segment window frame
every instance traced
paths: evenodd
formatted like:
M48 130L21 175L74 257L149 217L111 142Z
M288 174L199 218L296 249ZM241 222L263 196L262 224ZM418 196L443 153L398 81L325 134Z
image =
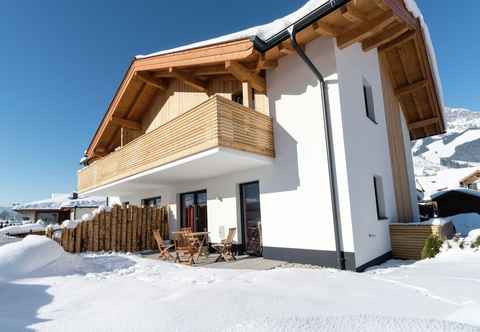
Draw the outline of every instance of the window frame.
M386 209L385 196L383 182L383 178L379 175L374 175L373 178L374 196L376 207L377 220L387 220L389 219L387 215Z
M145 207L147 207L145 206L154 207L161 207L162 200L162 196L161 195L159 196L151 197L143 199L142 198L141 205ZM159 205L152 206L148 205L147 206L147 202L151 201L155 201L153 200L160 200Z
M378 125L376 118L374 100L373 93L373 89L370 83L364 78L363 77L362 87L363 97L364 101L365 113L368 119L374 123L374 124Z

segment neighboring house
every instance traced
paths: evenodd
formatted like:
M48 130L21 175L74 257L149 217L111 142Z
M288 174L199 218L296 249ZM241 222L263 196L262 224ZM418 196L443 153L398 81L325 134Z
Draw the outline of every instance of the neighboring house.
M49 199L20 204L15 205L13 209L20 214L23 220L29 220L34 222L42 219L46 224L58 224L66 220L73 220L81 218L85 214L91 212L101 206L108 205L107 198L103 197L86 197L80 198L75 194L52 194L52 197Z
M480 171L478 168L460 180L459 185L466 188L477 191L480 191Z
M238 229L236 241L247 252L270 258L359 270L389 257L391 250L388 223L418 221L419 217L409 140L444 133L444 126L438 81L433 52L414 1L407 1L408 10L402 0L310 1L299 10L272 23L214 39L174 49L134 58L88 148L83 168L78 173L78 189L81 195L113 195L130 204L168 205L171 211L169 221L172 231L180 227L192 227L198 231L208 230L210 242L220 242L232 226ZM290 33L294 34L298 44L293 43Z
M470 213L480 213L480 192L464 188L456 188L458 189L448 190L441 192L436 193L431 196L431 200L437 204L437 212L439 217L447 217L459 214Z
M466 168L455 168L442 170L438 171L435 175L425 176L416 176L417 184L417 188L422 191L428 196L436 192L445 190L458 188L460 186L465 186L461 184L463 180L472 179L473 181L473 176L478 169L477 167L470 167Z

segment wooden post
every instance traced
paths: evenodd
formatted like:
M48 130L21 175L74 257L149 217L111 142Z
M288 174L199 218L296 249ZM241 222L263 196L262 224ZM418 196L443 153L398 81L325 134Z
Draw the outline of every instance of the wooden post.
M111 212L107 212L105 216L105 245L104 250L109 251L111 251L112 250L111 245Z
M98 251L99 245L99 232L100 214L97 214L93 221L93 251L96 252Z
M80 223L76 226L75 231L75 245L74 252L77 253L81 252L81 248L82 232L82 223Z
M147 215L146 211L146 207L144 207L142 208L142 212L141 231L141 249L144 250L146 249L146 219Z
M127 251L126 250L127 226L127 209L123 207L122 211L121 230L121 249L119 249L123 252Z
M98 250L100 251L104 251L105 249L105 217L106 213L105 212L101 212L99 216L99 243Z
M93 251L93 219L87 222L87 235L88 233L87 240L87 250L89 251Z
M117 251L117 220L118 214L117 216L118 210L118 206L114 206L112 210L111 219L111 245L112 251Z
M149 206L145 207L147 210L147 215L146 240L146 250L151 249L151 230L152 232L151 226L152 210Z
M132 251L131 250L131 227L132 215L131 217L132 208L130 205L127 210L126 230L126 246L125 250L128 252Z
M254 108L253 101L253 90L251 84L248 82L242 82L242 89L243 101L243 105L248 108L252 109Z

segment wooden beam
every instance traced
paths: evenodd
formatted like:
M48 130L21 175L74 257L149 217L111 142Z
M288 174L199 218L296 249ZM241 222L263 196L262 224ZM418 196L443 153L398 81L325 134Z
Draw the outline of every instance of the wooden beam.
M137 72L136 75L138 78L147 84L157 88L161 90L167 90L167 86L164 82L159 79L155 78L152 74L144 72Z
M440 120L439 119L438 117L432 117L434 118L425 119L410 123L408 125L409 130L425 127L436 123Z
M234 76L241 82L249 82L254 89L262 93L266 92L266 80L262 77L255 73L249 70L241 64L237 62L231 61L225 61L225 68Z
M121 127L121 128L125 128L133 130L141 130L142 128L141 124L138 122L117 117L118 116L113 116L111 122Z
M415 38L416 34L416 30L410 30L393 40L387 43L382 45L379 47L379 51L384 52L388 51L394 48L402 46L405 43Z
M395 89L395 95L398 97L403 95L408 94L424 87L428 84L428 81L424 79L418 81Z
M254 106L253 103L253 93L251 84L248 82L242 82L242 88L243 102L243 106L247 107L248 108L252 108L252 110Z
M340 8L340 11L343 17L350 21L354 23L358 23L368 21L368 19L367 15L366 15L360 11L350 3Z
M171 67L170 66L169 71L176 79L177 79L184 82L187 85L199 91L204 92L208 92L208 84L195 78L193 75L185 73L186 72L181 72Z
M337 37L337 46L341 49L348 47L357 42L359 42L373 34L381 30L386 27L397 19L393 14L391 10L390 10L379 15L375 18L357 27L351 29Z
M380 8L385 11L387 11L389 8L384 2L383 0L375 0L376 5Z
M395 16L405 23L411 27L409 28L416 29L417 27L417 20L406 8L404 4L404 1L400 0L382 0L383 4L390 10L392 11Z
M317 34L322 35L330 36L334 37L340 34L340 29L330 24L323 22L319 21L312 24L313 31L314 30Z
M295 52L295 51L289 44L288 46L283 44L279 44L277 47L280 53L284 55L288 55L296 53Z
M258 74L261 70L272 69L276 68L278 65L278 61L276 60L266 60L264 55L262 54L260 54L258 62L255 70L257 74Z
M392 40L396 38L406 32L409 28L405 24L399 23L399 24L385 30L374 36L370 37L366 39L362 42L362 47L365 52L373 49L378 47L383 44L387 43Z

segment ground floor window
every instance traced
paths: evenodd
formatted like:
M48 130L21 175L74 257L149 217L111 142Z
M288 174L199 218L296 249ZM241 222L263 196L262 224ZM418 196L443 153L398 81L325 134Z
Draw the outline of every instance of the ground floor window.
M260 199L259 181L256 181L247 183L240 184L240 201L242 225L243 242L245 251L250 254L257 255L262 255L262 239L261 222Z
M180 195L181 219L181 228L191 228L195 232L202 232L208 230L207 207L207 193L205 189L200 191L184 193Z
M385 201L383 184L383 180L381 176L376 175L373 178L374 191L376 204L377 216L378 219L381 220L387 219L386 212Z
M59 214L56 212L37 212L36 217L36 221L41 220L43 221L47 224L55 224L59 223Z
M161 207L161 196L156 197L144 199L142 201L142 206L149 207Z

